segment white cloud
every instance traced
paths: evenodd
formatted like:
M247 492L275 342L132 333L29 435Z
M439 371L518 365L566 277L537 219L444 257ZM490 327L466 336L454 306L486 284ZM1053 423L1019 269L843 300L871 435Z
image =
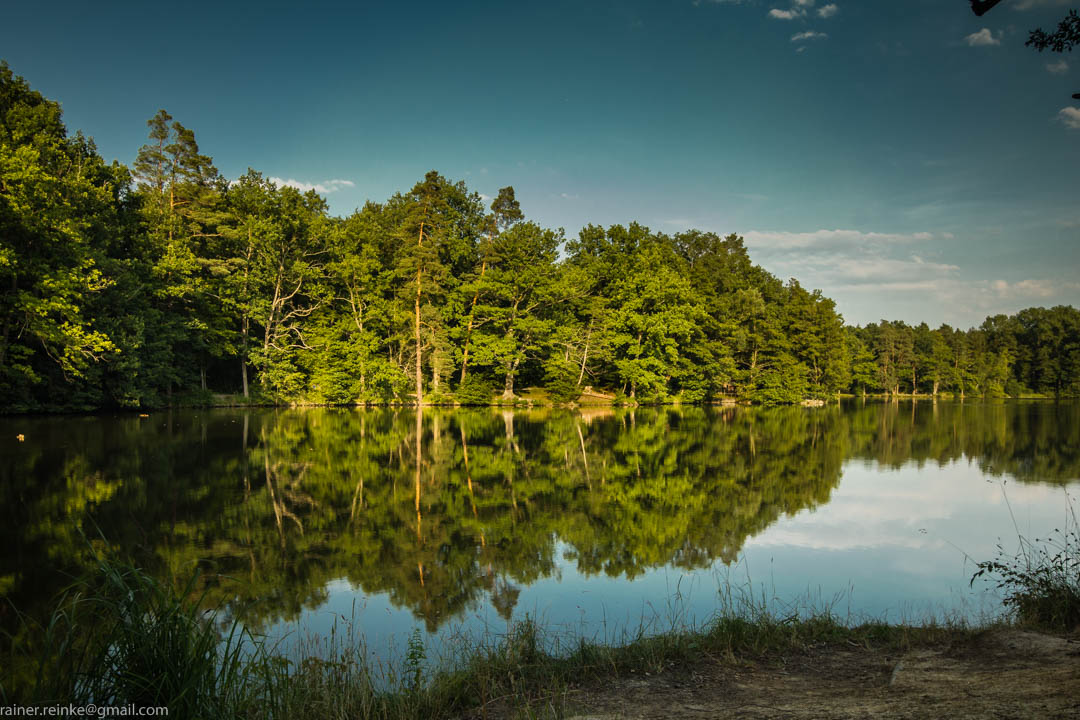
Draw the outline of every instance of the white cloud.
M776 8L774 8L769 11L769 16L775 19L786 20L792 20L805 15L806 14L805 10L798 8L793 8L789 10L783 10Z
M961 251L953 234L939 231L903 233L826 229L804 232L753 231L742 233L752 260L781 279L797 278L803 287L818 289L836 301L838 311L851 323L864 324L886 317L914 322L936 318L932 324L944 321L961 328L977 325L988 315L1017 312L1020 308L1035 305L1074 304L1080 303L1080 283L1065 271L1037 276L989 280L950 257Z
M791 42L798 42L808 40L825 39L829 36L824 33L808 30L810 31L801 32L796 34L791 37Z
M1050 7L1063 6L1068 4L1073 0L1021 0L1013 5L1015 10L1027 10L1040 7Z
M816 265L819 276L829 279L831 286L870 290L885 289L920 290L933 288L936 280L951 276L960 270L958 266L945 263L929 262L916 255L905 258L894 258L868 254L850 256L839 253L803 258L803 263Z
M1046 70L1052 74L1062 74L1068 71L1069 67L1068 62L1062 59L1056 62L1046 64Z
M928 241L934 238L933 233L923 232L908 234L865 232L854 230L833 229L835 230L823 229L811 232L790 232L750 231L743 235L748 248L775 249L813 248L817 249L833 247L908 244Z
M794 0L794 5L801 7L813 7L815 0Z
M1080 129L1080 108L1072 107L1065 107L1060 110L1058 114L1062 122L1068 127L1072 129Z
M284 179L277 177L270 177L269 180L279 187L291 187L304 192L313 190L320 194L328 194L336 192L344 188L354 187L355 183L349 180L335 179L322 181L313 183L309 183L292 179Z
M990 289L1001 298L1020 298L1029 297L1045 298L1053 296L1058 290L1050 280L1027 279L1012 283L1000 279L990 283Z
M995 46L1000 45L1000 40L994 37L989 28L984 28L965 37L965 41L970 47L989 46Z
M817 11L817 15L822 18L825 19L829 18L837 14L838 10L838 5L831 3L821 7Z

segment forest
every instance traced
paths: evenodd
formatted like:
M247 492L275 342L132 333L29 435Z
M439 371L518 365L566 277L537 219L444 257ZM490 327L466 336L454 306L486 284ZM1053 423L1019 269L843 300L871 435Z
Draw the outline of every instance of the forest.
M887 321L856 328L845 325L832 300L792 279L783 281L752 262L741 237L693 230L668 236L639 225L586 226L573 238L528 220L509 186L491 201L434 171L382 203L370 202L346 218L334 217L318 193L277 186L255 169L229 182L199 148L194 132L161 110L148 121L148 137L131 167L105 163L88 136L67 133L58 103L47 99L0 62L0 412L31 412L208 404L225 396L254 404L511 404L529 387L554 404L574 402L585 392L625 404L733 400L779 405L852 393L1003 397L1080 395L1080 313L1073 307L1029 308L967 330Z

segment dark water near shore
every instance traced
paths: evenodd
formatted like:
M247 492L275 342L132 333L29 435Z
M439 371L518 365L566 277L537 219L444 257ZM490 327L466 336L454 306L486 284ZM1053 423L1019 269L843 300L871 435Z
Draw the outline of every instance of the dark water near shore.
M389 645L400 647L417 626L433 645L454 634L482 629L499 632L527 614L550 627L610 640L644 620L667 624L705 620L728 589L780 604L801 601L846 614L917 620L930 615L996 612L998 600L981 585L969 589L972 561L995 557L997 542L1015 549L1017 533L1041 537L1063 523L1080 484L1080 404L1045 402L851 402L819 408L666 408L516 411L427 409L419 420L411 409L158 411L145 418L129 415L0 419L0 630L13 628L14 610L42 613L70 577L86 570L100 538L157 576L181 583L198 567L206 602L273 636L320 636L337 622L364 636L376 656Z

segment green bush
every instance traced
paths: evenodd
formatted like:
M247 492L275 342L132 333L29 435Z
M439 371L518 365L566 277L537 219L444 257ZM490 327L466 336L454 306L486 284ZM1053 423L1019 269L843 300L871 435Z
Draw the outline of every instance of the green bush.
M580 396L580 389L577 383L579 368L575 365L557 358L546 363L544 386L553 402L562 404L574 401Z
M1073 515L1073 528L1065 531L1055 530L1057 536L1032 543L1021 537L1021 546L1018 555L1009 555L999 546L998 560L980 562L971 582L983 576L996 581L996 587L1007 592L1003 603L1013 611L1022 623L1053 631L1067 631L1080 626L1080 540Z
M455 392L456 399L463 405L490 405L495 391L493 384L478 374L467 375L465 382L460 385Z

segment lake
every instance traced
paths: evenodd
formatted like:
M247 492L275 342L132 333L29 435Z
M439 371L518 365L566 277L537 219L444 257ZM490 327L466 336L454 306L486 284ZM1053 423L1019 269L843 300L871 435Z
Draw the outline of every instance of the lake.
M109 547L158 576L182 584L197 570L205 603L288 646L347 630L363 637L373 658L391 660L417 630L430 648L447 648L463 634L504 633L508 623L528 617L557 632L616 642L629 633L704 621L726 601L747 597L786 612L830 609L843 617L919 621L932 617L977 618L1000 611L1000 600L984 582L969 586L975 562L1017 549L1019 535L1037 538L1064 527L1080 484L1080 404L1043 401L950 402L922 400L893 402L849 400L819 408L694 407L549 409L391 409L188 410L116 415L0 418L0 625L13 630L16 608L36 616L45 613L57 592L92 565L92 548Z

